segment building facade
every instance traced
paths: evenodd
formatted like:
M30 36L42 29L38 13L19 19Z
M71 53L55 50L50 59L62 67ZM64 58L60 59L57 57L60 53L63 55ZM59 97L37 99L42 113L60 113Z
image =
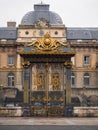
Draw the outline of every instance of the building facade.
M45 42L39 40L41 39L45 40L45 36L49 38L47 39L49 40L51 36L51 41L55 39L56 40L58 41L57 44L61 44L67 46L66 44L70 45L71 49L72 52L75 52L75 55L71 53L70 57L73 64L72 66L71 79L71 96L75 97L76 96L82 99L84 94L88 97L95 95L93 96L98 96L98 28L73 28L67 27L64 25L62 20L60 16L56 13L49 10L49 6L50 5L41 3L42 4L35 4L34 7L34 11L31 11L26 14L22 19L20 24L16 28L16 23L14 22L7 22L7 27L1 27L0 30L0 85L14 88L13 87L17 88L21 91L24 91L24 71L23 64L25 61L25 59L27 59L32 63L32 67L31 71L30 76L33 79L30 79L30 91L32 90L33 91L38 89L40 90L41 85L45 87L46 81L44 80L46 75L45 76L46 71L45 68L44 59L48 60L43 56L41 55L35 59L30 54L26 55L30 49L27 45L32 46L32 43L33 44L35 48L32 48L33 51L36 47L41 49L42 50L46 51L44 48L45 47L53 49L54 48L59 46L52 45L52 46L48 43L49 41ZM57 84L63 92L63 88L66 83L66 80L63 82L65 71L64 71L61 62L60 58L61 59L66 61L67 53L66 56L56 57L56 64L52 64L54 62L53 58L52 60L53 54L50 59L51 66L49 69L49 74L53 76L50 76L50 78L48 74L48 81L52 79L53 79L52 82L53 83L49 82L47 83L51 85L49 89L52 90L54 86L54 90ZM65 49L66 52L70 51L69 48ZM35 79L34 75L38 75L36 81ZM25 55L23 55L22 51L26 51ZM37 46L33 43L37 41ZM35 84L38 84L40 88L36 88L39 87ZM41 90L45 89L42 86ZM41 57L44 57L42 60L41 62ZM54 44L54 41L50 43ZM55 90L59 90L59 88L57 89ZM51 50L46 49L49 51ZM24 47L26 46L27 48ZM37 64L34 63L36 62ZM24 99L27 100L29 99Z

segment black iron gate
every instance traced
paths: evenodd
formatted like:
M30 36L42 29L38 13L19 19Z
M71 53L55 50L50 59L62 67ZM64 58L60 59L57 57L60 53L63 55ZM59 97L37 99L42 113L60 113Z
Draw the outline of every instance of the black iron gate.
M44 91L35 91L31 93L31 115L34 116L63 116L64 114L64 92L62 91L48 91L48 93Z

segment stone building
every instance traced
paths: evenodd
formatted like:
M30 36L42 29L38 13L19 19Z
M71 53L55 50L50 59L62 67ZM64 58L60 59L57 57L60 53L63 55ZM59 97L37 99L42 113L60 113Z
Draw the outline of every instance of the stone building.
M42 4L35 4L34 7L34 11L31 11L24 15L20 23L17 28L15 22L7 22L7 27L1 27L0 30L0 85L2 86L13 87L18 88L20 91L27 90L28 92L28 88L24 87L26 83L26 81L24 84L24 70L23 65L27 65L25 63L25 59L30 61L32 58L32 66L33 66L31 70L29 70L33 72L28 75L33 78L30 78L29 86L30 86L29 91L36 89L36 82L40 85L43 83L43 85L45 85L44 80L46 75L43 75L45 72L43 63L46 62L43 58L42 61L39 61L42 57L49 60L49 56L48 58L41 55L35 59L28 52L30 52L28 45L33 45L34 41L37 41L37 44L39 44L39 39L44 39L47 33L48 40L51 39L51 42L54 38L58 41L57 44L61 44L67 46L66 44L69 44L71 48L71 52L75 52L75 55L71 53L70 57L73 64L72 66L71 81L71 90L72 96L78 96L79 98L83 97L84 93L88 98L92 95L98 96L98 28L78 28L80 27L75 28L67 27L64 25L62 20L60 16L56 13L49 10L49 6L50 5L41 3ZM56 82L53 80L52 82L54 83L54 87L56 87L55 83L59 84L60 81L61 85L61 90L63 88L66 83L66 79L63 84L63 80L65 71L62 70L62 65L59 65L60 59L59 57L56 57L56 61L58 58L57 64L50 65L52 69L48 69L50 74L52 70L56 73L50 78L56 80ZM49 48L50 47L52 48L56 46L51 45L47 42L45 42L42 47L42 43L40 46L37 45L38 48L43 49L44 47ZM54 56L49 53L51 61L48 61L52 64L51 62L55 63L53 62L55 61L51 58ZM36 80L39 80L35 81L34 76L34 74L38 76ZM64 51L68 52L70 48L65 49ZM50 90L52 89L51 82L50 84ZM34 50L36 46L30 49ZM65 59L67 59L67 54L66 53ZM25 54L21 53L21 52L25 51ZM62 55L61 59L65 58ZM25 94L29 95L29 92L27 94L25 91ZM48 74L48 79L50 80L49 76ZM38 64L35 64L35 60L36 62ZM60 76L61 78L59 82L59 80ZM27 48L24 47L27 46ZM59 52L61 48L60 47ZM48 49L46 50L49 51ZM29 99L24 99L27 100Z

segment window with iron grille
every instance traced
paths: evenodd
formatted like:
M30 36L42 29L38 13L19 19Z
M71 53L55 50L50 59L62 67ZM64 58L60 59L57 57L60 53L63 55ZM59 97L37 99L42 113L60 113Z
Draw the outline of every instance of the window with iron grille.
M84 76L84 85L87 86L90 84L90 77L89 73L85 73Z
M15 77L13 73L9 73L8 76L8 85L9 87L13 87L15 84L14 83Z
M75 86L75 75L76 74L72 73L71 78L71 86Z
M8 63L9 65L13 65L14 63L14 56L8 56Z
M86 65L90 64L90 56L84 56L84 64L88 64Z

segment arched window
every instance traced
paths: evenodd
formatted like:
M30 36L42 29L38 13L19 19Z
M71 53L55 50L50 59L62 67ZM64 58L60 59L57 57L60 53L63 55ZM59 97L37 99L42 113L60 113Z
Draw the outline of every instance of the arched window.
M14 85L14 81L15 77L13 73L9 73L8 76L8 85L9 87L13 87Z
M71 75L71 86L75 86L75 74L73 72Z
M90 77L89 73L85 73L84 76L84 85L88 86L90 83Z

